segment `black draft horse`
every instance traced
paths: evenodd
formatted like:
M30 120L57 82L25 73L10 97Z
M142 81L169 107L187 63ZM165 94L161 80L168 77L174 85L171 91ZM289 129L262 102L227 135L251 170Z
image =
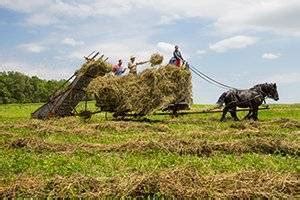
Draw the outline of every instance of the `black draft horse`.
M249 119L258 120L258 110L260 105L264 102L266 97L271 98L278 102L279 98L279 95L278 95L276 83L272 84L268 83L263 83L265 84L259 84L249 89L243 90L238 90L234 89L223 93L220 97L217 103L220 107L222 107L224 103L225 105L221 119L221 121L224 121L226 115L229 111L234 120L238 121L240 119L238 119L236 111L237 107L244 108L250 108L249 112L245 118L245 119Z

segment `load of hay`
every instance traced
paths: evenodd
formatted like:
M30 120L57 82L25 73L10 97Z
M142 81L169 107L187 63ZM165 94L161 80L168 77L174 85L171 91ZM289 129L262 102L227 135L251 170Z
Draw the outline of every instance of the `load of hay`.
M192 103L191 93L191 73L187 70L168 65L157 69L153 68L145 70L140 74L136 76L134 75L129 75L121 77L109 76L96 78L88 86L87 90L95 95L96 105L98 107L103 111L114 112L114 116L121 116L129 112L130 112L139 116L143 116L148 114L169 104L183 102L190 104Z

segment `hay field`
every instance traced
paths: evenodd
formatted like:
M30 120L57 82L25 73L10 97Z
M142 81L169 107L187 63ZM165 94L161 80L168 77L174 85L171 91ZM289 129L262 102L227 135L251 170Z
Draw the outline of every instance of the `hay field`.
M113 121L111 117L106 121L103 114L94 115L90 121L85 122L78 117L74 117L44 121L33 120L29 118L31 112L37 108L40 104L0 105L0 198L8 197L137 197L158 198L163 197L188 198L244 198L257 197L300 198L300 105L272 105L270 111L260 111L260 122L251 122L247 121L235 122L228 120L223 123L219 122L220 114L211 114L187 116L172 118L165 116L153 116L143 122L131 121ZM198 110L206 106L195 105L192 109ZM88 107L93 107L94 103L90 103Z

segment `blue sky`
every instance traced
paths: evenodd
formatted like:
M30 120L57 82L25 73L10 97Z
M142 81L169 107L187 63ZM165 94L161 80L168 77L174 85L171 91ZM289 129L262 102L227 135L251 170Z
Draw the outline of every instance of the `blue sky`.
M152 53L159 52L164 55L166 62L171 56L174 44L179 45L185 58L195 67L220 81L238 88L248 88L258 83L269 82L275 82L279 85L280 103L291 103L300 102L300 69L299 65L300 39L300 0L232 0L228 1L220 0L139 0L83 0L79 1L47 0L0 0L0 71L17 70L29 75L37 75L42 78L51 79L69 78L83 62L82 57L95 50L99 51L109 57L109 61L113 63L120 58L127 62L129 55L136 55L138 60L148 59ZM193 83L194 102L199 103L214 103L223 90L210 85L194 76Z

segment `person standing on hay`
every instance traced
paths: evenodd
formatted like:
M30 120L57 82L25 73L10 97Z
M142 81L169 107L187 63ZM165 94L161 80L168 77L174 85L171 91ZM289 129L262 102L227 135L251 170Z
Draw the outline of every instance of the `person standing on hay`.
M128 67L130 71L128 72L131 74L137 75L137 66L140 65L150 62L148 61L147 61L136 63L135 58L135 56L131 56L130 59L129 64L128 62Z
M120 76L127 70L125 69L123 69L122 62L121 58L118 62L118 65L117 63L114 67L113 65L112 72L115 74L113 75Z
M174 63L177 67L181 67L181 62L185 62L185 61L182 56L181 51L180 53L179 48L176 44L175 49L174 53L173 51L173 56L175 59L175 63Z

